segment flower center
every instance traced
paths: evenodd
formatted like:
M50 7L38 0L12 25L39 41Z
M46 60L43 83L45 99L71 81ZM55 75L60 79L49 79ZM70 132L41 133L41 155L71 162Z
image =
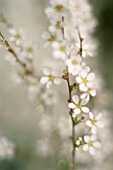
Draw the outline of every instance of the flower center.
M52 75L50 75L49 78L50 81L53 81L55 77Z
M55 41L56 37L52 35L51 36L48 41L52 42Z
M88 82L86 78L82 79L82 82L85 84Z
M56 29L61 29L61 27L60 22L57 22L56 25Z
M65 47L63 46L61 46L60 49L60 51L64 52L65 51Z
M96 121L95 119L91 119L92 126L93 125L95 125Z
M21 35L20 34L16 34L15 36L16 40L21 39Z
M77 104L77 106L76 104L77 108L81 109L81 104Z
M74 59L73 61L72 59L72 64L75 65L79 63Z
M29 47L25 50L29 53L32 53L33 51L32 47Z
M57 12L62 11L63 7L62 5L58 5L56 6L55 7L56 11L59 11Z
M93 142L91 141L90 141L87 143L89 147L93 146Z

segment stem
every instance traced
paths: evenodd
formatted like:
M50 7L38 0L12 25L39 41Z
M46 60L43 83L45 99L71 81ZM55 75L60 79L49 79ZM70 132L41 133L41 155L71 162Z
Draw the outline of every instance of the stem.
M73 148L72 153L72 170L75 170L75 135L76 137L75 132L75 126L72 115L73 110L71 109L70 108L70 112L69 112L71 117L72 125L72 144ZM69 74L68 72L67 81L69 93L69 97L68 102L71 102L72 100L72 93L71 95L72 90L70 85Z

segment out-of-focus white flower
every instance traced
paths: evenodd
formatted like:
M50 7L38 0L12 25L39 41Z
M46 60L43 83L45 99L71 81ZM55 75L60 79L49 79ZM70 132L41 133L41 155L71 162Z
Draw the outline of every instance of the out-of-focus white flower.
M96 95L96 90L94 89L88 89L88 91L87 91L82 94L81 94L80 98L82 99L87 98L88 102L90 100L90 96L95 97Z
M48 69L50 68L45 68L43 71L43 73L46 75L40 79L40 82L43 84L48 84L46 85L48 89L49 87L50 89L50 87L53 83L56 84L60 84L61 82L61 78L59 78L58 79L57 74L55 71Z
M47 156L49 154L50 155L52 151L51 152L50 143L48 139L43 139L45 140L38 140L37 143L36 147L37 151L37 154L43 156Z
M100 113L96 116L94 116L90 111L89 114L90 120L86 121L86 125L90 127L93 134L96 134L97 132L97 127L101 128L105 127L104 126L103 122L100 121L102 117L102 114Z
M78 74L80 75L75 78L76 81L79 85L80 92L81 91L87 92L89 89L93 89L95 86L95 81L94 83L95 78L95 74L91 72L90 73L86 72L88 71L82 70L80 74ZM93 93L92 94L93 96Z
M88 151L89 149L89 153L92 155L96 154L95 153L95 148L100 148L101 146L100 142L98 142L96 136L92 135L93 136L84 136L84 142L87 143L83 145L83 149L84 151Z
M64 42L53 42L52 45L53 50L54 48L53 55L56 59L64 59L62 60L66 59L66 43L67 45L66 41L62 41Z
M83 40L82 47L82 56L84 59L87 55L91 57L92 57L92 53L88 50L90 49L88 45L89 44L84 43L84 42ZM80 48L80 43L76 43L76 44L78 48L78 52Z
M87 1L83 0L70 0L68 3L69 6L68 6L70 10L70 12L74 15L78 16L79 15L83 15L83 13L86 9L85 8L87 7L86 4Z
M24 41L25 37L23 31L24 30L19 29L21 30L15 30L17 29L13 28L9 30L10 35L11 35L9 39L10 41L15 43L16 45L20 45L22 42L23 39Z
M27 42L23 44L22 57L30 60L32 59L35 49L35 45L34 44L30 42Z
M69 59L66 60L66 64L68 67L68 68L69 73L72 73L72 75L77 75L81 69L81 65L80 65L82 61L82 57L80 55L76 55L72 54Z
M51 90L48 90L42 94L41 97L42 101L47 105L50 105L56 103L57 99L56 96L55 91Z
M51 25L49 27L49 31L52 32L57 32L58 34L58 31L62 29L64 26L64 22L63 24L62 20L57 20L59 21L53 20L51 20Z
M62 40L62 32L59 32L59 34L56 34L56 32L51 32L53 33L48 32L44 32L42 35L42 38L46 40L47 41L44 45L44 48L46 48L51 44L56 41L58 41Z
M7 139L8 138L2 137L0 139L0 158L2 159L6 159L4 158L8 159L6 158L12 158L14 155L14 144Z
M89 112L89 108L84 106L88 103L87 100L84 99L80 101L80 100L79 96L75 95L72 97L73 102L69 103L68 106L70 109L73 109L75 115L77 115L81 113L81 112L88 113ZM74 115L73 114L73 116L74 116Z

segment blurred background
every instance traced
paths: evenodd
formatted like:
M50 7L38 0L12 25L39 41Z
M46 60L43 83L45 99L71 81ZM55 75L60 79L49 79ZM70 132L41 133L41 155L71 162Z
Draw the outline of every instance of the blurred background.
M13 159L9 160L0 160L0 170L52 170L57 169L57 158L48 155L48 157L42 157L36 153L36 143L40 136L40 132L38 128L38 114L36 110L36 103L28 99L28 90L25 85L18 85L12 81L11 77L14 67L7 62L4 58L6 52L4 49L0 50L0 136L7 136L8 139L14 142L17 146L16 151L16 155ZM45 15L44 11L47 6L49 1L47 0L0 0L0 12L2 12L9 22L11 22L17 28L21 28L25 30L26 35L28 35L32 40L37 42L39 49L36 60L36 66L42 62L45 56L43 49L43 42L41 36L42 32L47 29L48 20ZM94 8L94 14L98 21L98 25L95 32L95 36L98 40L100 44L99 49L99 53L96 59L98 64L99 71L100 71L104 80L104 84L105 90L109 95L109 100L103 101L108 103L107 109L112 113L109 116L112 122L112 114L113 106L112 102L113 98L112 96L113 90L113 36L113 1L109 0L90 0ZM112 170L113 162L113 153L110 153L105 161L105 167L102 169ZM110 127L111 133L113 126L113 121ZM112 149L112 141L109 141L109 143ZM66 163L63 169L68 169ZM4 29L2 33L7 33ZM93 170L97 170L96 166Z

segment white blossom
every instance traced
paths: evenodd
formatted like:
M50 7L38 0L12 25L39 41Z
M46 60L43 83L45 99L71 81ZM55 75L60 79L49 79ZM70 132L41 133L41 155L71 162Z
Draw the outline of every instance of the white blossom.
M50 68L45 68L43 71L43 73L46 75L40 79L40 81L42 84L46 84L47 88L51 88L50 87L53 83L56 84L60 84L61 80L61 78L58 78L56 72L52 70L48 69Z
M7 139L8 138L2 137L0 139L0 158L2 159L6 159L4 158L8 159L6 158L12 158L14 155L14 144Z
M94 82L95 78L95 74L91 72L89 74L86 70L82 70L80 74L78 74L80 75L75 78L76 82L80 85L79 86L80 91L88 92L88 89L89 90L94 88L95 86L95 80ZM91 93L92 92L93 91L89 91L89 93L90 93L93 95L93 93Z
M102 120L101 122L102 115L100 112L99 114L95 116L90 112L89 113L89 118L91 119L86 121L86 125L90 127L91 128L91 132L94 134L98 133L97 132L97 128L103 128L104 126Z
M100 142L98 142L96 136L92 135L93 136L90 136L86 135L88 136L84 136L84 140L85 144L83 145L83 149L84 151L88 151L89 149L89 153L92 155L96 154L95 153L95 148L100 148L101 146Z
M68 106L70 109L73 109L75 115L77 115L81 113L81 112L88 113L89 112L89 108L85 106L88 102L86 102L88 101L84 99L80 101L80 100L79 96L75 95L72 97L72 101L74 102L69 103Z

